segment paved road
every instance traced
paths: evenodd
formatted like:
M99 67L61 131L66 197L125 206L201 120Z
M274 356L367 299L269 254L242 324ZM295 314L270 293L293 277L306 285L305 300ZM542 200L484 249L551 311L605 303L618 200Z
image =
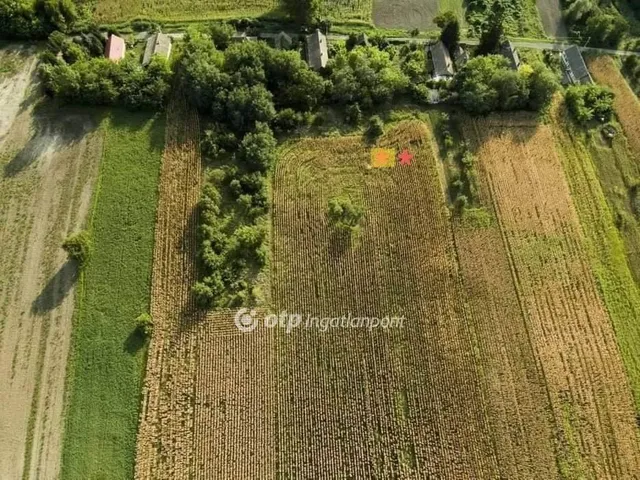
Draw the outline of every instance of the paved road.
M549 50L562 51L573 44L566 42L542 41L527 41L515 40L511 42L515 47L543 50ZM579 47L581 51L606 54L610 55L627 56L640 56L640 52L599 48L593 47ZM406 43L410 42L427 43L429 39L406 37L390 37L388 40L395 43ZM329 34L329 40L346 40L348 35ZM461 43L469 45L478 45L479 39L462 39ZM175 39L180 39L184 37L184 32L178 33L169 33L168 35ZM275 36L275 34L263 33L259 37L266 38Z

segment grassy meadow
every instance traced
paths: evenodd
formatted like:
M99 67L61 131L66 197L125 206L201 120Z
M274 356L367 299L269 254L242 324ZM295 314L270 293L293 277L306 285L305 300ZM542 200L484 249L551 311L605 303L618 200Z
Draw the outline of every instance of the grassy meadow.
M130 479L133 475L140 394L146 351L145 341L135 330L135 318L149 309L150 284L158 183L164 139L164 118L116 110L105 123L105 147L89 225L93 241L92 256L84 270L79 289L70 356L67 392L68 398L63 453L62 477L68 479L87 479L91 478Z

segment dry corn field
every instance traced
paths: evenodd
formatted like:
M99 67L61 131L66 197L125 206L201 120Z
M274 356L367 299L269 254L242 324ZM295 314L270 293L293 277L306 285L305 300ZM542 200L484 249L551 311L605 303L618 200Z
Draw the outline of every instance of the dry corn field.
M640 104L637 97L630 87L611 57L607 56L601 56L588 61L588 67L595 81L612 89L615 94L614 107L615 112L623 128L631 149L636 158L640 159Z
M476 155L481 200L495 218L491 224L474 228L451 217L443 194L434 139L428 125L416 120L391 127L376 146L412 151L413 165L382 169L369 168L371 147L358 136L304 139L284 144L272 181L271 310L323 317L404 315L404 324L397 328L297 328L288 333L279 327L240 333L233 324L234 312L216 312L199 319L189 295L194 269L194 207L199 193L200 175L196 120L179 101L171 106L170 125L186 119L185 129L171 128L163 169L154 267L152 312L156 325L150 351L138 445L136 479L293 478L599 478L634 478L640 470L638 441L631 396L607 313L601 301L582 243L581 231L549 126L535 128L527 116L509 123L498 118L466 122L465 135ZM350 242L337 235L326 219L329 198L346 195L364 207L362 228Z

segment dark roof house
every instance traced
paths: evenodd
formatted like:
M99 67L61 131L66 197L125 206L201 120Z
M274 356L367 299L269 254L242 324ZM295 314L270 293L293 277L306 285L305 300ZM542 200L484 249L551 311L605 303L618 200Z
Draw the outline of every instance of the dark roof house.
M433 78L436 80L443 80L451 78L454 76L454 65L448 50L440 40L439 42L427 46L427 52L430 53L433 66Z
M469 60L469 54L462 46L458 45L453 53L454 62L457 69L461 69L460 68L464 67Z
M170 57L172 46L172 40L168 35L161 33L155 33L147 41L142 64L145 66L149 64L154 55L159 55L166 59Z
M321 33L319 29L317 29L311 34L306 37L306 55L309 66L313 69L317 70L326 67L329 57L327 39L325 35Z
M579 49L576 45L572 45L561 53L561 61L563 65L565 76L564 83L576 84L580 83L584 84L593 83L593 81Z
M500 53L508 60L510 68L514 70L517 70L521 64L517 50L509 40L506 40L501 46Z
M274 44L275 48L280 49L290 49L293 44L292 38L288 34L282 31L274 37Z
M112 61L117 62L125 58L126 49L126 45L124 39L115 35L111 34L108 39L106 43L105 50L105 57Z

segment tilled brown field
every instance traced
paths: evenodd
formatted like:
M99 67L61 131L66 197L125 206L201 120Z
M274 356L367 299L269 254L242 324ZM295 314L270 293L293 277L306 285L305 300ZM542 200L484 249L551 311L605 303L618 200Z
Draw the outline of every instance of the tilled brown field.
M405 122L389 130L377 146L412 150L415 164L387 169L370 169L370 148L360 137L310 138L284 145L273 179L271 276L273 311L323 317L404 315L403 326L390 329L297 327L291 331L260 326L251 333L240 333L233 324L234 312L219 312L197 319L187 292L194 270L192 215L199 185L199 160L194 142L168 149L164 167L154 275L154 317L157 326L150 352L138 449L137 478L632 478L640 470L631 396L606 311L602 305L581 243L579 227L549 127L534 128L527 116L507 123L499 119L470 121L465 129L478 158L481 200L497 218L490 225L472 227L451 218L442 193L430 128L419 121ZM328 199L345 194L364 206L365 216L360 232L349 242L335 234L327 219Z
M0 479L55 478L59 477L63 426L63 407L66 369L74 307L74 294L78 273L76 265L69 262L60 245L68 235L82 228L90 208L92 193L102 153L103 134L99 129L99 118L86 112L41 105L35 110L35 74L37 59L34 52L22 51L21 63L15 74L0 81L0 403Z

